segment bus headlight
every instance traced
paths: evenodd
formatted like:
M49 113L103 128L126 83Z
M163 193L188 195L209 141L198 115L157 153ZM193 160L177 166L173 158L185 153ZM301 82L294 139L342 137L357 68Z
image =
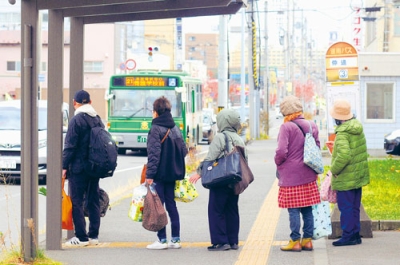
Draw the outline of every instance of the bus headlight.
M124 142L124 137L120 135L113 135L112 137L114 141L118 143L119 142Z

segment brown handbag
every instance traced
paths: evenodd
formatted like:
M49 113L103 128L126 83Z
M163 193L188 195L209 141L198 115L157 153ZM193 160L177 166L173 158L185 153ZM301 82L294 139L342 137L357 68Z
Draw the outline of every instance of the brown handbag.
M145 185L147 186L147 193L144 202L143 210L142 225L145 229L151 231L156 232L160 230L165 227L168 223L167 213L166 212L158 195L155 190L153 192L149 185Z
M240 165L242 173L242 180L235 184L234 189L234 193L237 195L241 194L248 186L248 185L254 181L254 176L250 168L249 167L247 162L245 158L244 147L240 146L235 146L235 147L240 154Z
M146 178L147 164L144 164L142 169L141 176L140 184L144 183ZM167 132L161 141L161 145L164 142L168 135L170 131L170 130L169 128Z

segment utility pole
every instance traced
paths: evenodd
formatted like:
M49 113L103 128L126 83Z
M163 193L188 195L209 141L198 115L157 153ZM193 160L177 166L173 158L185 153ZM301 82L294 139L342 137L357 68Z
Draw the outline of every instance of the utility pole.
M254 20L254 13L253 4L254 0L249 2L249 17L248 21L251 23L248 37L249 41L249 63L248 67L249 87L249 125L251 138L254 139L259 138L259 113L260 107L259 86L257 70L257 55L256 24Z
M268 11L268 2L266 1L264 2L265 18L265 23L264 40L265 38L264 56L265 66L263 83L264 85L264 101L263 108L266 113L267 113L268 121L266 125L265 132L268 136L269 134L269 85L270 87L269 80L270 80L269 73L268 49L268 15L267 17Z
M241 20L242 18L241 25L241 90L240 94L241 96L240 98L241 108L240 112L241 122L245 122L245 114L244 110L245 104L245 25L246 21L245 16L245 8L242 8L241 15Z
M221 109L227 108L228 81L227 78L228 69L227 56L227 16L221 15L219 18L219 55L218 78L218 111L223 110Z
M289 24L290 18L289 13L290 5L289 1L291 0L287 0L287 8L286 14L287 18L286 23L286 39L284 45L285 43L285 73L284 96L285 96L288 94L289 86L290 72L289 74L290 69L289 65L290 61L290 38L289 31L290 29Z

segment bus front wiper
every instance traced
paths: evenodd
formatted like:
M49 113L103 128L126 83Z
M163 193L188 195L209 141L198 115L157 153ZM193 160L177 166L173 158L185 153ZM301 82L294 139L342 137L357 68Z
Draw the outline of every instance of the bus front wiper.
M139 112L145 108L141 108L126 118L132 118L133 117Z

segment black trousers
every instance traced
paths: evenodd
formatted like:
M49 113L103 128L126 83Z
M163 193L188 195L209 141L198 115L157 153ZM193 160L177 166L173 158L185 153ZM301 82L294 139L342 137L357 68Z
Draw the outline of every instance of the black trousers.
M100 212L99 189L99 179L92 178L83 172L79 174L72 173L68 176L70 192L70 196L72 201L72 213L75 232L75 236L81 241L88 241L88 238L97 238L99 234L100 222ZM87 203L86 207L88 211L89 223L89 231L87 234L86 224L83 207L83 203ZM84 194L86 198L84 202Z
M213 189L210 189L209 195L208 214L210 236L212 244L238 244L238 238L240 223L238 204L239 195L235 195L232 189L228 188L217 188Z

